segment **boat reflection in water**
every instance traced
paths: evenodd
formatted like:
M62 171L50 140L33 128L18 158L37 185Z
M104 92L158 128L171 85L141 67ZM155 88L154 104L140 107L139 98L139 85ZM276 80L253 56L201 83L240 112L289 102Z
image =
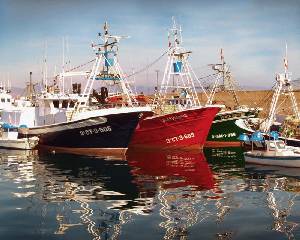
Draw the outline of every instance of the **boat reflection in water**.
M127 157L128 165L133 168L131 172L135 179L135 183L142 187L144 178L149 182L149 177L154 179L163 188L173 188L190 186L199 190L208 190L214 188L214 182L213 175L207 162L203 152L176 151L157 151L153 152L149 151L129 151L126 153Z
M1 153L0 166L5 166L5 170L3 176L17 185L13 191L6 194L8 196L12 195L20 200L16 206L14 211L24 211L26 215L30 219L23 219L18 228L18 221L14 221L14 223L7 222L8 226L14 225L14 227L19 229L24 237L29 237L32 232L36 233L38 237L42 238L51 234L68 234L72 240L76 235L76 231L86 239L86 234L90 235L93 239L116 239L120 234L122 225L130 220L133 214L144 214L143 211L147 212L147 199L140 199L138 190L132 182L132 178L130 174L130 169L124 160L107 159L84 156L61 154L39 154L35 151L21 151L17 152L13 152ZM26 225L31 233L27 235Z
M60 155L48 155L48 157L43 156L43 161L55 166L47 185L45 186L43 198L50 201L60 201L64 204L68 202L76 203L77 209L72 206L67 213L65 205L62 210L56 217L60 227L56 230L56 234L65 234L69 227L78 225L82 225L94 239L117 239L121 233L121 226L131 221L133 215L137 214L142 215L148 212L148 199L141 199L137 188L132 182L133 178L130 174L130 168L124 159L99 158L84 156L75 156L62 154ZM71 223L69 216L75 214L79 216L76 222Z
M152 197L154 203L159 209L159 213L163 220L159 224L165 231L163 239L186 239L189 233L189 228L207 218L212 214L207 207L208 206L209 192L216 187L214 178L203 152L167 151L145 152L127 151L128 163L132 168L131 172L143 196Z
M244 166L244 160L243 149L240 147L225 147L221 148L204 148L204 152L207 159L209 163L225 166L229 165L240 166Z
M295 207L293 210L295 202L300 195L300 173L298 168L289 168L277 166L268 166L253 164L246 164L245 168L248 173L251 174L252 178L251 180L247 180L247 188L246 190L266 193L266 197L267 205L271 211L273 218L272 230L277 231L286 235L287 239L298 239L295 237L293 232L299 227L299 223L293 216L297 215Z
M219 150L215 150L213 155L194 152L138 152L129 150L125 158L101 157L64 154L51 154L34 151L0 151L0 186L1 190L0 201L3 210L0 214L1 229L8 229L5 233L0 232L1 239L19 239L56 239L62 237L68 239L140 239L141 234L145 234L147 239L192 239L199 236L205 239L224 239L245 238L254 239L256 235L265 239L285 235L292 239L297 239L299 235L299 200L300 182L295 171L292 176L286 172L279 174L279 170L254 169L236 159L229 160L234 153L233 149L227 149L223 157ZM240 221L247 216L247 221Z

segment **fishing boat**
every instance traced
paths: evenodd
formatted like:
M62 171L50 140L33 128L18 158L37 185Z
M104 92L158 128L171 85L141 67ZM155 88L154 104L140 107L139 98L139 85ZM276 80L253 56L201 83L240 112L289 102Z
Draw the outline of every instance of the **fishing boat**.
M300 151L296 152L292 149L288 148L282 140L277 140L273 141L267 140L265 142L266 146L266 150L265 151L259 150L255 150L248 152L245 153L245 162L266 165L271 165L287 167L300 167Z
M13 103L13 98L11 94L10 95L10 90L9 90L4 86L3 86L1 82L0 89L0 112L5 109L11 108Z
M237 94L235 89L235 85L234 80L229 67L226 63L224 59L224 53L222 48L220 52L221 58L221 63L216 64L212 64L212 68L216 73L216 79L214 83L206 104L210 105L214 103L215 96L217 91L226 91L233 96L234 104L235 104L234 109L228 109L224 108L218 113L214 119L204 147L221 147L240 146L240 143L237 138L240 134L245 132L247 130L241 127L238 123L240 120L246 121L249 119L256 118L258 114L261 109L257 108L251 108L247 106L241 105ZM250 129L249 133L253 132Z
M286 51L284 59L284 73L278 74L275 75L275 80L274 91L271 102L270 106L269 113L265 119L259 119L259 128L261 132L263 132L264 138L269 139L268 132L275 130L280 132L279 139L284 141L288 146L300 147L300 139L298 133L299 133L300 113L298 107L297 100L295 96L294 91L292 84L291 75L288 71L287 46L286 47ZM290 99L291 103L292 112L293 112L292 116L287 116L282 125L276 122L276 115L280 105L279 100L281 95L285 95ZM245 130L244 133L252 134L255 130L249 126L248 122L242 120L238 121L237 125Z
M123 36L116 36L108 34L108 24L104 23L104 35L98 34L104 42L99 44L93 44L92 47L95 53L95 58L89 63L93 63L92 68L88 70L77 71L79 67L86 66L85 64L67 71L63 70L60 74L55 77L54 82L52 86L46 86L45 90L34 98L36 99L32 107L17 108L11 111L4 112L2 116L7 122L10 118L16 126L24 124L28 125L28 131L27 136L38 136L40 140L40 146L52 150L69 151L76 152L105 151L109 152L126 150L132 134L136 126L140 119L146 116L152 115L152 111L150 107L140 107L132 96L133 94L123 74L118 61L118 45L120 40L127 37ZM90 97L92 93L93 87L96 82L106 97L114 88L126 101L121 105L104 103L99 105L92 106L90 103ZM64 84L67 79L75 76L85 78L86 84L83 93L65 93Z
M179 28L174 20L173 26L169 31L169 44L167 52L168 58L164 73L164 76L159 90L156 94L152 106L155 115L144 119L140 121L135 131L130 143L130 148L177 149L175 148L198 149L202 149L212 122L216 114L220 110L220 106L209 106L205 107L201 106L194 83L191 67L187 60L191 52L184 49L181 45L182 41L181 36L181 27Z
M244 153L246 163L252 163L266 165L270 165L288 167L300 167L300 148L287 146L283 140L278 139L279 134L274 131L270 132L268 141L265 139L263 133L257 131L252 134L250 139L246 139L246 134L243 140L247 142L251 142L252 147L251 151L248 151ZM262 147L258 149L254 149L254 142L261 142Z
M244 122L252 118L256 118L258 113L260 110L258 109L245 107L240 109L224 111L219 112L214 119L206 141L205 143L205 147L237 147L241 145L237 138L240 134L245 132L249 133L254 132L252 128L248 126L246 127ZM241 127L241 120L243 121L243 125Z
M38 145L38 141L39 141L38 137L30 137L18 138L18 128L15 126L5 123L1 125L0 132L0 148L10 149L29 150L30 150L34 148ZM23 125L22 130L22 131L26 131Z

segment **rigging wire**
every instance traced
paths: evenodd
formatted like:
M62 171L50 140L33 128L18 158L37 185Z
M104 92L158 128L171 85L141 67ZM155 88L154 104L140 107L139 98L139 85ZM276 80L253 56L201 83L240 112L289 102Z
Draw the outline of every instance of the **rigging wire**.
M142 68L138 71L135 71L135 72L131 74L126 76L125 79L136 75L147 70L152 66L158 62L161 58L169 52L169 50L166 51L151 63Z
M218 73L213 73L215 74L206 75L208 76L199 77L197 78L198 80L203 79L210 77L213 77L218 75Z
M78 66L72 68L64 72L70 72L82 67L83 67L95 61L97 59L93 59L85 63Z
M266 95L262 98L258 104L256 104L256 107L258 107L262 104L264 103L264 105L265 105L269 102L265 100L267 100L271 97L269 96L272 95L274 91L275 90L273 90L276 85L276 83L275 83L270 90L268 90Z

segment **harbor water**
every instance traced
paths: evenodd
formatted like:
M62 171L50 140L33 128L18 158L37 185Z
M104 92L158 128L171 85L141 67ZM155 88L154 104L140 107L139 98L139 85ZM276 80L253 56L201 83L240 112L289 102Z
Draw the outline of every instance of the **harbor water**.
M37 151L16 151L1 150L0 165L0 239L31 239L100 239L246 239L300 239L300 169L245 164L242 150L238 148L204 149L204 153L184 152L142 152L130 151L124 156L87 156Z

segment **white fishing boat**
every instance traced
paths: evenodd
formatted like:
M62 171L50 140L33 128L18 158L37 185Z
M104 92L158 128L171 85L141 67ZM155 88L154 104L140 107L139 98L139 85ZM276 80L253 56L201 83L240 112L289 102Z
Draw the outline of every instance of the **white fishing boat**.
M276 79L273 96L272 98L268 116L264 119L260 118L252 118L251 121L246 121L242 119L238 120L236 123L238 127L244 130L244 133L252 134L256 131L253 129L260 129L265 137L268 138L268 132L273 131L280 131L279 139L284 141L287 146L292 147L300 148L300 139L298 135L300 119L300 113L296 97L294 93L293 85L290 72L289 74L288 70L287 45L284 60L284 73L276 74L275 80ZM282 125L276 118L278 117L278 111L283 102L286 101L286 97L290 98L291 104L292 116L287 116ZM282 102L279 102L281 95L286 96ZM250 143L241 139L239 139L245 142L244 145L250 145ZM262 145L259 143L255 142L254 145Z
M17 126L24 124L28 126L28 132L26 136L19 131L20 137L31 136L35 136L39 137L39 146L47 148L51 150L57 150L75 153L89 153L92 151L122 152L126 151L131 137L140 119L146 116L153 114L151 108L147 106L140 106L137 102L126 78L119 64L118 58L119 44L120 40L126 38L125 36L116 36L108 33L108 23L104 24L104 34L99 36L102 42L92 45L95 55L94 59L85 64L78 66L67 71L63 70L53 81L53 85L47 85L42 93L38 94L33 98L33 103L31 107L19 107L2 113L2 121L11 123ZM67 93L65 86L65 82L73 77L81 78L85 85L84 89L82 93ZM109 104L105 101L109 94L119 92L123 99L122 104ZM101 88L101 95L104 101L98 105L93 106L91 98L93 89ZM77 70L85 67L89 69Z
M12 125L8 124L3 124L1 128L0 129L0 148L13 149L29 150L34 148L38 145L39 139L38 137L29 137L31 138L26 137L22 138L18 138L18 128Z
M288 167L300 167L300 148L287 146L284 141L280 140L263 140L264 150L252 150L244 153L246 163L252 163L266 165L270 165Z

